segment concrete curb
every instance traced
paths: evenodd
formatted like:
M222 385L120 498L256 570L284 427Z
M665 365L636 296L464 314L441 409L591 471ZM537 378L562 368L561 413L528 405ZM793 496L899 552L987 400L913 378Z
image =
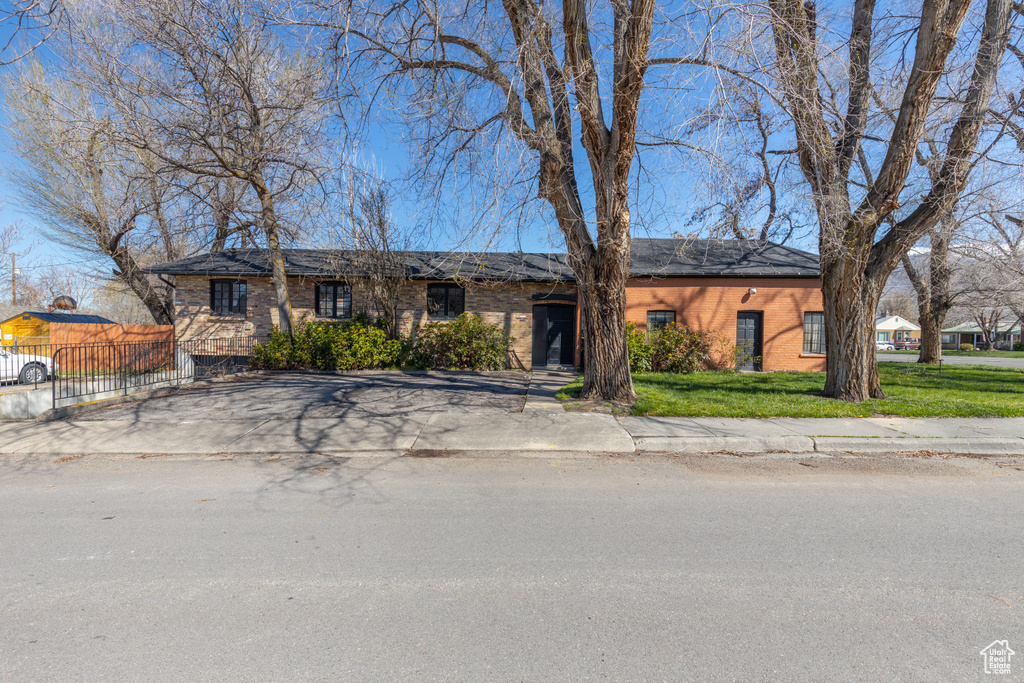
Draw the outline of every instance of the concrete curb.
M791 436L771 436L759 437L737 436L654 437L635 437L634 441L638 451L665 451L695 453L711 453L720 451L750 453L778 452L811 453L815 452L815 441L809 437L795 435Z
M1012 455L1024 455L1024 438L993 438L973 437L953 438L931 437L889 437L867 438L833 437L815 437L815 450L825 453L846 452L868 453L911 452L931 452L947 454Z
M612 416L599 414L579 414L533 411L525 413L479 415L467 422L467 416L458 414L436 414L430 417L413 446L413 450L442 452L461 451L576 451L631 453L635 451L634 441Z
M907 437L832 437L776 436L755 437L747 436L723 436L699 437L634 437L638 451L704 454L720 452L743 453L818 453L822 454L851 453L879 454L888 453L918 453L922 452L995 456L1024 456L1024 438L977 438Z

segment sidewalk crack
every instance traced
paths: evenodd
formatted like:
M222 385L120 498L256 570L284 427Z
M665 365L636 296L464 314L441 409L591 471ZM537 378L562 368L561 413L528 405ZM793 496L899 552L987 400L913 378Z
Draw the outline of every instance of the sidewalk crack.
M225 444L223 452L229 452L228 450L233 445L256 430L274 420L269 418L264 420L238 436L233 440L226 444Z

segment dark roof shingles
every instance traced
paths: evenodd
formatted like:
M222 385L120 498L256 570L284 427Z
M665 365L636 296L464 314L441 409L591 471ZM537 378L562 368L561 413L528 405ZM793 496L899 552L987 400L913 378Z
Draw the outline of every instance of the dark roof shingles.
M101 316L88 314L81 314L58 312L30 311L25 311L7 319L10 320L25 315L31 315L47 322L56 323L79 323L102 324L115 324L114 322Z
M820 273L817 255L769 242L753 240L696 240L639 238L632 241L630 277L786 277L818 277ZM576 280L564 254L412 251L403 253L408 277L415 279L451 279L532 281L547 282ZM223 276L269 276L272 270L264 249L229 249L215 254L205 254L149 268L148 272L157 274ZM356 252L301 249L285 249L285 271L294 276L326 277L358 274L361 269Z
M630 273L631 277L706 277L710 276L775 277L785 276L817 277L821 274L817 255L767 241L706 239L694 240L670 239L635 239L632 244Z

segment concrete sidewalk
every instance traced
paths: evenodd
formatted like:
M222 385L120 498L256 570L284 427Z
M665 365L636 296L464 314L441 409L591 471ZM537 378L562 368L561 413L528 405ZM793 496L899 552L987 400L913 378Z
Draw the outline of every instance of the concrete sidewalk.
M0 455L35 455L70 456L82 454L160 455L275 454L313 453L348 454L371 452L413 453L502 452L616 453L649 452L714 453L877 453L922 452L991 455L1024 455L1024 418L935 418L775 419L621 417L598 414L531 410L521 413L493 414L450 413L368 418L356 417L328 418L154 421L120 420L89 420L0 423Z

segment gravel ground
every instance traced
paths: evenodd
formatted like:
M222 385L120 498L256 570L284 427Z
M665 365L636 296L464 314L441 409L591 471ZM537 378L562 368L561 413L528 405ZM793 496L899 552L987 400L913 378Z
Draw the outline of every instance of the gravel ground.
M75 420L155 420L195 418L217 420L262 418L267 419L295 419L304 417L395 416L416 413L496 413L521 412L525 399L529 376L521 373L445 373L415 374L394 372L345 375L283 374L250 376L194 387L186 387L175 393L103 408L76 416Z

